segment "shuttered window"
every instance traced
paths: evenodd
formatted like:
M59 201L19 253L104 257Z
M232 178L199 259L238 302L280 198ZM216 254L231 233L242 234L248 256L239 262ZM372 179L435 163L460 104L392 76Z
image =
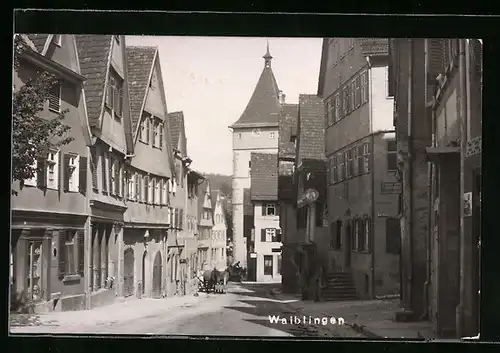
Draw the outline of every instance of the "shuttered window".
M61 107L61 84L59 83L55 83L51 88L49 92L49 101L48 99L49 105L49 110L59 113L60 113Z

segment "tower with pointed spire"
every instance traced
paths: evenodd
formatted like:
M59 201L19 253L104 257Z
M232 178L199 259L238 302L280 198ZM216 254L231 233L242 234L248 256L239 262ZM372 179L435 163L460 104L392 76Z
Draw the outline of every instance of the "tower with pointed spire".
M246 219L253 222L253 216L245 214L244 210L249 208L244 206L251 205L251 200L246 200L244 195L250 195L244 189L250 189L251 179L250 180L251 158L251 152L276 154L278 150L278 119L283 101L283 96L279 88L271 67L271 56L268 42L266 48L266 52L264 56L264 66L249 102L238 120L229 127L233 134L233 170L232 181L233 195L232 199L233 215L233 254L235 262L239 261L242 266L247 267L247 238L250 242L250 227L246 226Z

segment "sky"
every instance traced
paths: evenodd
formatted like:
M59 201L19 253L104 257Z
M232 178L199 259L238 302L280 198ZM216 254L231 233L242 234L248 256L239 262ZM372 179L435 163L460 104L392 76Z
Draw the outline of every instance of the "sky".
M278 85L285 95L287 103L297 103L299 94L316 94L319 72L322 38L273 38L251 37L200 37L148 36L127 36L126 41L127 45L136 45L158 46L166 97L168 112L180 111L184 112L188 149L188 154L192 160L193 169L205 173L232 174L232 141L231 132L228 127L237 120L243 112L252 94L264 66L264 56L268 40L271 55L273 56L272 67Z

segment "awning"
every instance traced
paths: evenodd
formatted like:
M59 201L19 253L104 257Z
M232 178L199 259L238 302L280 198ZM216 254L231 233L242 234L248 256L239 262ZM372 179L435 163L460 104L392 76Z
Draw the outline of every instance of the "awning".
M434 163L438 163L444 158L458 158L460 155L460 148L458 147L426 147L426 151L427 161L433 162Z

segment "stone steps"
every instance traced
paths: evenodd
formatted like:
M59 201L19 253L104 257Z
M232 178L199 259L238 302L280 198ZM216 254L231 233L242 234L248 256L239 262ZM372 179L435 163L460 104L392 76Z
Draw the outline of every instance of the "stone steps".
M334 273L330 273L326 276L327 278L327 287L322 290L322 295L326 301L338 301L357 300L359 299L357 295L355 285L351 273L347 272L336 272Z

